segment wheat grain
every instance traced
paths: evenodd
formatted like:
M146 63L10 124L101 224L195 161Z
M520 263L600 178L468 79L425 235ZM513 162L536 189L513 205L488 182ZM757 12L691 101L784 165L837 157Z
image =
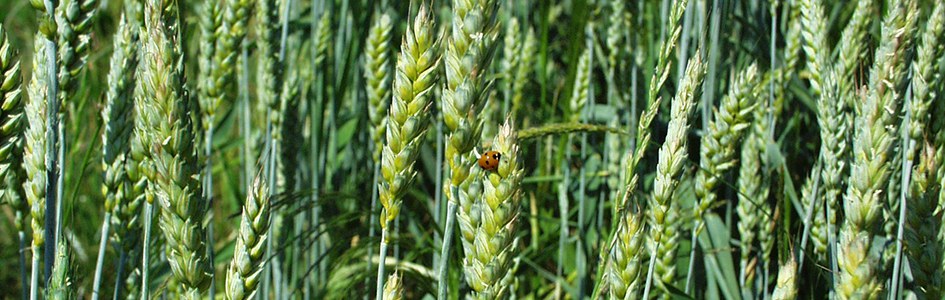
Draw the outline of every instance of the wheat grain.
M754 120L743 142L740 158L737 186L738 190L738 202L736 208L736 213L739 219L737 226L740 238L740 280L739 284L749 297L756 295L753 290L755 286L751 260L764 256L755 243L768 230L765 221L771 221L766 215L770 213L767 201L769 194L769 185L764 172L762 164L768 129L767 120L763 115L771 108L765 107L766 109L756 109ZM765 237L770 241L770 234ZM763 262L767 262L767 257L764 257Z
M301 145L302 133L299 129L303 122L300 114L301 94L302 87L299 72L299 68L293 68L288 71L282 90L281 105L279 110L282 114L279 121L280 123L278 127L280 132L277 139L280 145L278 148L281 153L279 160L279 168L281 172L281 180L280 184L283 191L291 192L295 189L298 181L296 177L299 168L300 158L299 154Z
M531 27L526 34L524 41L518 54L520 56L518 66L515 71L515 78L512 83L512 105L511 112L512 116L517 117L518 113L521 109L524 96L524 90L529 81L529 77L534 67L534 62L537 50L537 42L534 30Z
M521 38L520 34L521 30L519 20L514 17L510 17L508 21L503 25L505 29L503 43L502 56L498 64L498 75L503 96L503 105L502 114L509 114L515 82L515 76L516 70L520 68L520 62L523 58L521 53L524 42ZM484 137L483 140L488 139Z
M115 223L120 229L128 229L123 222L129 219L112 218L125 208L121 207L129 204L126 197L132 187L126 173L125 163L129 150L129 141L134 128L132 111L135 75L134 71L137 66L137 45L139 28L134 27L123 13L114 40L115 49L111 57L105 105L102 116L105 129L102 135L103 147L102 169L104 174L102 190L105 200L105 216L103 221L92 293L93 299L98 299L100 294L101 274L104 262L106 242L110 234L110 224ZM122 250L129 249L131 245L125 245L127 230L115 236Z
M614 299L637 299L645 279L640 277L640 272L644 267L645 258L643 249L647 236L642 213L632 209L617 221L622 223L618 227L617 242L612 253L608 253L610 256L606 278L610 297Z
M449 165L450 184L446 193L448 201L446 228L442 247L438 291L438 299L445 299L447 290L446 278L448 269L449 246L451 242L454 224L453 219L457 217L464 245L474 243L474 229L479 227L478 219L462 218L463 214L469 215L479 193L477 178L479 170L474 163L476 157L470 152L481 137L482 120L479 116L489 92L486 88L491 82L488 72L497 39L496 12L498 2L493 0L453 0L452 7L453 16L448 42L444 51L445 82L442 94L441 110L444 123L447 129L445 158ZM462 210L459 214L455 213L458 207Z
M131 140L133 136L134 122L133 110L135 82L135 72L138 62L138 36L139 30L133 21L123 13L114 40L115 48L110 61L111 70L108 75L109 87L106 93L105 106L102 113L104 125L103 142L103 169L104 173L103 192L106 198L105 209L115 217L118 228L115 237L123 249L129 250L134 246L136 235L132 237L126 229L138 214L134 213L141 203L133 204L129 200L136 198L132 183L128 177L126 164L130 156ZM133 239L126 242L126 238Z
M821 218L814 218L815 222L812 231L818 255L822 258L827 257L828 249L837 221L838 199L842 186L842 177L846 166L844 159L847 147L846 143L847 137L843 111L843 104L837 97L838 82L835 76L834 69L828 65L829 57L829 48L827 44L826 19L823 12L823 4L819 1L806 0L801 2L803 16L805 45L804 49L808 57L807 65L812 75L811 85L817 98L817 110L821 139L820 159L821 165L822 194L818 193L816 201L824 198L827 218L826 222Z
M681 27L679 23L688 4L688 0L682 0L673 3L666 27L671 30L669 36L660 44L655 71L650 79L647 94L647 108L642 113L637 124L636 137L634 141L634 149L626 169L627 175L626 188L620 201L616 204L618 212L625 209L630 196L635 194L640 179L636 169L644 155L651 139L650 126L657 114L660 106L661 99L659 95L663 85L668 77L671 69L670 57L681 35Z
M49 280L49 285L44 298L54 300L69 300L78 299L77 293L77 289L73 282L74 270L71 251L70 253L68 242L59 242L56 250L52 273Z
M573 123L579 122L584 114L588 99L588 94L590 86L592 68L591 63L591 53L590 49L584 48L578 60L572 93L569 103L569 121Z

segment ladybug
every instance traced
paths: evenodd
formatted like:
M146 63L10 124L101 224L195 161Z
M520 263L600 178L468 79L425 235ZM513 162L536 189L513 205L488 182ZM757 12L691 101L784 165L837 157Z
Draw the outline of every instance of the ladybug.
M478 165L483 169L489 171L493 171L497 169L501 157L501 153L497 151L488 151L482 155L478 160Z

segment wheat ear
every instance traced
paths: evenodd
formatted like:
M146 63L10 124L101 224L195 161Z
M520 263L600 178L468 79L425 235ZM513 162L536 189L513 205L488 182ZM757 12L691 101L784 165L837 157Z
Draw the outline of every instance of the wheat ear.
M460 211L458 215L465 257L463 261L464 272L468 283L475 292L474 297L481 299L502 299L508 296L509 288L508 284L514 274L511 272L513 259L518 252L516 236L520 203L520 186L524 171L519 155L516 133L510 120L506 120L493 140L493 149L501 153L498 168L493 172L489 172L482 177L482 198L474 199L469 211ZM475 227L464 227L473 224L469 219L479 219Z
M115 223L122 232L115 235L122 251L131 249L134 245L125 245L130 242L136 242L135 237L128 236L129 222L134 222L135 215L120 214L130 205L136 208L141 207L127 200L135 198L131 193L132 186L127 176L125 164L130 150L130 140L134 129L133 118L133 95L138 53L138 35L139 29L134 26L134 21L129 21L127 15L122 14L114 40L114 51L111 58L105 104L102 114L105 129L103 135L103 154L102 165L104 177L102 190L105 200L105 217L103 221L101 238L93 286L93 299L97 299L100 293L101 273L104 261L104 254L111 224Z
M30 209L32 236L32 271L30 289L30 298L35 300L41 287L39 284L40 261L43 256L42 249L46 241L46 232L44 226L46 215L46 205L47 179L45 159L47 150L46 143L46 120L47 78L46 59L40 55L34 55L31 81L28 87L28 99L25 109L27 124L24 143L23 167L26 175L26 180L23 184L26 198ZM45 53L46 43L36 41L34 53Z
M182 297L190 299L197 298L208 283L209 263L205 257L204 230L201 224L204 216L204 204L201 200L201 187L198 178L193 121L196 105L185 89L183 66L183 55L180 42L180 23L176 0L152 0L145 5L142 57L141 77L139 81L143 82L143 97L136 99L136 130L144 145L150 148L150 158L155 165L148 176L155 185L154 192L161 209L159 223L167 243L167 255L172 274L181 285Z
M473 243L470 239L475 235L469 230L478 227L477 220L465 219L457 215L457 209L461 208L467 215L478 196L477 182L478 170L474 162L476 158L471 152L481 137L482 120L479 116L488 93L485 88L490 84L488 73L497 39L496 12L499 1L489 0L453 0L452 7L453 17L448 41L444 51L445 77L441 106L442 117L447 129L446 145L444 153L449 166L449 176L450 180L445 193L448 200L447 217L440 257L437 299L445 299L447 291L447 282L449 250L455 225L453 220L457 219L465 243ZM465 220L473 223L464 224Z
M872 299L878 296L882 288L882 280L876 266L880 258L872 251L874 236L881 233L879 218L882 213L883 199L887 196L883 191L890 176L892 147L895 137L894 114L898 108L898 88L905 73L904 63L911 40L911 33L915 20L914 4L905 4L898 1L892 4L882 24L882 37L870 78L871 88L857 115L850 183L843 201L846 217L839 235L838 267L840 271L836 288L839 299L862 298Z
M926 139L925 135L930 124L930 109L933 102L941 93L941 85L934 72L937 65L933 62L945 54L945 49L942 45L945 40L945 4L937 2L922 34L913 66L913 77L912 81L913 97L908 103L907 115L908 125L908 135L904 141L908 147L905 156L907 164L913 162L917 153L919 162L915 169L909 168L903 171L912 172L911 186L902 188L909 191L908 198L908 206L904 239L907 259L909 260L916 288L912 288L911 292L929 299L942 297L942 270L940 262L945 254L945 244L941 244L937 235L943 221L935 216L938 203L934 193L941 193L941 186L936 186L935 161L936 147L943 147L934 140L939 133Z
M429 121L429 113L432 97L431 92L437 81L437 41L433 34L434 22L427 8L422 6L412 25L408 27L403 40L395 74L393 99L389 110L386 134L386 143L382 152L381 171L384 181L379 184L379 200L383 207L380 217L382 233L376 290L376 298L380 299L383 295L384 280L386 276L384 271L387 246L390 241L390 224L399 214L403 199L416 175L414 166L425 131Z
M251 299L257 297L257 288L263 268L268 230L270 226L271 206L269 188L258 173L243 206L240 225L234 250L234 255L227 271L225 287L225 299Z
M366 91L368 99L368 112L371 123L371 136L374 142L374 152L373 157L376 164L380 162L380 157L385 131L385 124L390 103L391 91L390 87L391 81L390 51L389 46L391 38L391 20L389 14L383 13L375 18L373 25L370 30L365 46L364 71L366 84Z
M403 299L403 287L402 278L399 274L395 272L389 276L387 282L384 287L383 296L381 299L386 300L399 300Z
M689 117L692 113L695 101L695 95L702 82L705 72L700 56L696 56L689 63L676 95L673 99L666 140L660 149L653 195L649 204L647 218L651 226L647 243L650 251L649 264L643 298L648 299L651 282L656 278L655 285L661 292L663 298L669 298L669 288L675 281L675 255L678 248L679 224L679 203L673 200L682 176L683 167L687 159L687 142L689 123Z

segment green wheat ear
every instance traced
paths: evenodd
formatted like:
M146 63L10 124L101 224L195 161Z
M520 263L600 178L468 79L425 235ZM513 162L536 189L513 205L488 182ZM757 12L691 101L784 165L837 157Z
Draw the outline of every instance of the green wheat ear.
M26 175L26 180L23 184L27 201L30 208L32 235L33 265L35 271L38 266L38 262L42 257L41 250L45 242L44 225L46 214L45 204L46 198L46 187L47 183L45 158L46 154L46 110L47 88L46 59L41 55L34 54L31 80L28 89L28 100L26 104L25 111L27 122L24 145L23 165ZM38 37L35 46L34 53L45 53L45 44Z
M144 145L151 149L149 154L154 168L148 171L155 197L161 209L159 224L167 243L166 253L174 279L180 283L182 297L189 299L198 298L209 282L210 262L205 258L204 229L201 222L204 218L204 204L201 200L201 188L194 144L195 140L194 128L192 120L197 106L185 89L183 69L183 55L180 42L180 24L176 1L151 0L145 7L145 25L141 34L143 40L141 61L145 62L141 67L142 97L136 98L136 130Z
M384 287L383 295L382 300L399 300L403 299L403 286L402 277L396 272L389 276L387 282Z
M877 297L883 290L884 273L877 266L882 258L873 251L875 236L883 234L881 218L885 199L890 191L885 189L893 169L893 147L897 133L895 122L898 109L899 86L906 75L905 60L911 48L913 29L917 15L914 3L908 4L897 1L891 5L883 21L880 46L877 50L876 57L870 76L870 89L865 101L861 102L855 122L855 128L851 174L843 203L845 219L839 234L838 265L840 273L836 282L836 288L841 299Z
M439 62L437 47L438 42L434 36L434 24L431 13L422 5L412 25L408 27L402 41L401 52L398 58L393 87L393 96L386 123L386 143L382 151L380 172L384 180L378 184L379 200L383 207L379 219L382 231L382 238L380 246L376 296L382 299L383 283L387 276L384 271L387 246L390 241L390 225L399 214L403 200L417 174L414 165L419 154L424 135L430 121L429 112L432 105L432 90L437 82L437 66Z
M463 265L466 278L478 299L500 299L506 296L510 287L507 283L511 282L513 259L518 253L516 233L520 206L521 190L520 186L524 171L519 155L516 133L509 119L505 121L493 141L493 149L503 154L495 171L482 175L482 191L480 199L472 199L471 210L460 210L457 217L463 237L462 242L465 257Z
M73 96L77 91L77 78L80 72L85 68L90 48L91 35L93 22L95 18L99 4L97 0L63 0L56 9L56 21L58 25L58 51L60 67L59 71L60 97L63 105L69 101L74 101Z
M367 82L366 89L369 104L368 113L371 124L371 135L375 149L373 156L375 163L379 162L383 145L388 109L390 105L391 85L390 55L391 23L390 16L385 13L374 19L374 24L371 28L365 46L364 75Z
M105 105L102 114L105 127L103 135L103 159L102 164L104 173L103 190L106 200L105 209L113 214L116 228L115 236L124 250L129 251L138 243L136 230L140 225L137 220L140 204L138 195L135 191L134 184L129 176L127 164L131 163L131 143L134 127L134 100L136 73L138 62L138 29L135 21L129 20L129 16L123 13L114 39L115 49L111 57Z
M19 183L23 181L23 176L20 166L22 161L23 143L23 134L26 116L24 114L25 101L21 93L22 82L19 62L16 49L9 43L4 27L0 24L0 125L0 177L0 182L4 182L4 187L0 189L0 203L9 203L18 213L15 222L15 227L21 232L25 224L22 212L26 212L26 204L23 198L23 191Z
M234 250L234 255L227 270L225 286L225 299L251 299L255 297L265 261L264 257L266 248L267 233L270 226L271 208L269 186L257 175L250 190L251 191L243 205L240 225Z
M78 299L77 292L77 288L73 283L74 272L73 259L70 250L69 241L65 240L58 244L56 251L54 265L53 263L52 273L49 279L49 285L46 291L46 298L54 300L69 300Z
M682 178L684 165L687 160L687 134L689 127L689 118L694 108L696 92L702 84L705 72L701 57L697 55L690 61L678 90L671 104L671 116L664 144L660 148L653 194L648 206L647 218L651 226L647 243L650 253L650 265L647 276L647 282L644 288L645 292L649 290L651 281L655 280L654 284L665 296L669 295L669 288L676 280L675 261L676 251L678 251L681 220L679 201L673 201ZM632 293L627 285L626 293Z

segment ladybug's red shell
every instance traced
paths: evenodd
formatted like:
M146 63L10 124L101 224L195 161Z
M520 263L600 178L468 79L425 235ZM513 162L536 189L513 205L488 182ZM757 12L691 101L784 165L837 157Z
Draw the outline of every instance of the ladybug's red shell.
M481 168L488 171L492 171L497 169L501 157L501 153L497 151L488 151L479 157L478 163Z

